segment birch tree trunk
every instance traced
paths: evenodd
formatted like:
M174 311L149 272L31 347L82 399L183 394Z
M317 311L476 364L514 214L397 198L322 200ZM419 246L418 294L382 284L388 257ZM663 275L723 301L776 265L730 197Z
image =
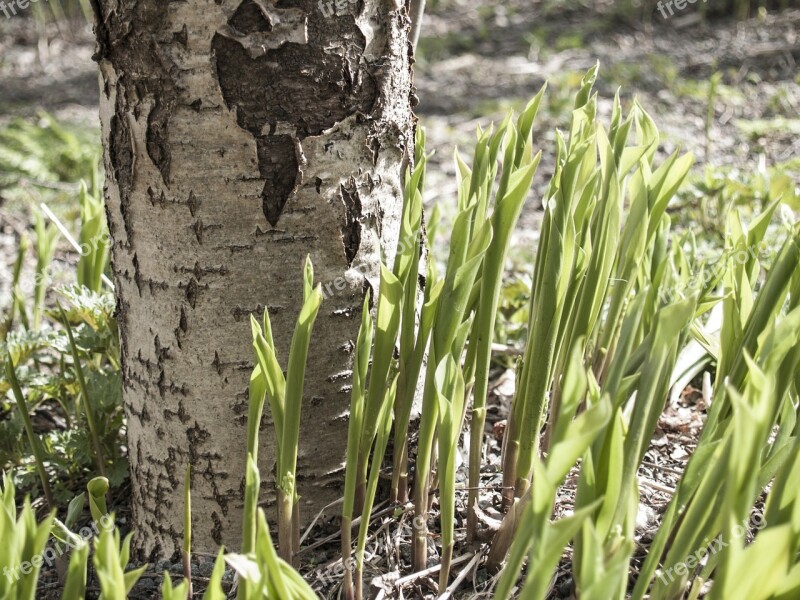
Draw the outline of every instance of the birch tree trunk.
M150 560L177 554L182 534L182 475L188 462L193 466L193 543L198 550L214 551L222 542L235 551L239 546L243 500L248 382L253 363L249 317L269 310L284 366L302 297L302 263L309 253L326 297L316 325L307 373L298 472L302 511L310 516L341 495L352 355L364 290L377 284L381 254L391 262L399 229L402 161L413 146L412 90L407 10L403 0L93 0L98 15L96 56L101 74L101 116L107 176L106 190L121 338L136 550ZM274 504L273 425L266 414L261 437L262 502Z

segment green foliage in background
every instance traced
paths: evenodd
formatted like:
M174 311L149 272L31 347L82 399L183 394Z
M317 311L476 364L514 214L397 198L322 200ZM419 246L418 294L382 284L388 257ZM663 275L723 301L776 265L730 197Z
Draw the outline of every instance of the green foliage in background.
M12 199L55 200L71 195L79 220L74 238L46 206L47 215L33 205L34 230L23 232L12 278L10 303L0 308L0 467L13 470L16 485L26 492L36 492L38 473L44 470L52 482L54 500L64 503L93 474L107 474L115 488L127 477L127 463L123 454L124 432L121 402L120 355L113 294L105 282L110 246L104 215L96 141L89 130L61 125L45 114L36 122L16 121L0 131L0 185ZM47 460L37 459L22 432L26 425L18 409L22 393L29 414L56 415L42 433L37 433ZM70 285L54 286L57 260L61 262L64 250L77 256L77 272ZM20 387L17 393L11 394L11 377L6 376L8 367L13 368ZM65 233L74 240L75 248L65 241ZM71 187L82 178L87 182ZM32 279L32 292L26 289Z
M16 119L0 130L0 190L5 194L19 195L27 186L37 186L41 189L65 189L63 184L74 184L82 180L88 182L90 193L97 195L102 184L98 175L98 165L101 153L95 130L86 127L61 123L46 113L40 113L36 120ZM52 1L46 4L54 5Z

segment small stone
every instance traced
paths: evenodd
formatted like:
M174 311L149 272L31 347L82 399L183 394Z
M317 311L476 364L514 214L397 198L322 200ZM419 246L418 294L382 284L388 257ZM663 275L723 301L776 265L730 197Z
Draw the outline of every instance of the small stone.
M153 579L144 577L139 580L136 585L137 588L142 591L147 591L156 590L158 586Z
M502 420L495 423L493 427L493 435L497 441L502 441L504 437L507 426L507 420Z
M573 581L571 577L567 577L567 578L561 581L558 586L558 594L560 598L567 598L571 597L572 593Z
M196 572L199 576L207 578L211 576L214 568L214 562L206 562L204 561L195 567Z
M656 515L654 510L650 507L640 503L636 519L636 531L638 532L645 531L655 524L656 520Z

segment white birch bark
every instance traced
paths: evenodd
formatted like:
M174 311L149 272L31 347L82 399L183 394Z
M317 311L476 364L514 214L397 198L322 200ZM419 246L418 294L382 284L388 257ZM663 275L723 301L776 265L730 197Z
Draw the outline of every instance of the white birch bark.
M213 551L219 543L238 550L240 537L249 374L253 368L249 316L269 310L284 366L302 297L302 263L309 253L327 296L315 328L307 373L298 471L302 510L307 517L341 495L352 353L364 290L377 282L380 256L392 259L399 227L402 158L413 145L408 17L400 0L93 0L100 17L97 32L107 199L123 359L124 399L127 416L137 553L149 559L177 554L182 534L182 477L187 463L193 464L193 539L196 550ZM265 414L261 439L262 501L274 504L273 424Z

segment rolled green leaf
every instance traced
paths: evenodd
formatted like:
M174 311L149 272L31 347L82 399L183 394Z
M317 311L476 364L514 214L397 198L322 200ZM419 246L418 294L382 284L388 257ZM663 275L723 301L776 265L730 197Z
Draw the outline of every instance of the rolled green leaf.
M103 477L96 477L88 482L87 487L89 498L90 512L95 522L100 522L102 518L108 514L106 499L106 495L109 489L109 482L107 478Z

